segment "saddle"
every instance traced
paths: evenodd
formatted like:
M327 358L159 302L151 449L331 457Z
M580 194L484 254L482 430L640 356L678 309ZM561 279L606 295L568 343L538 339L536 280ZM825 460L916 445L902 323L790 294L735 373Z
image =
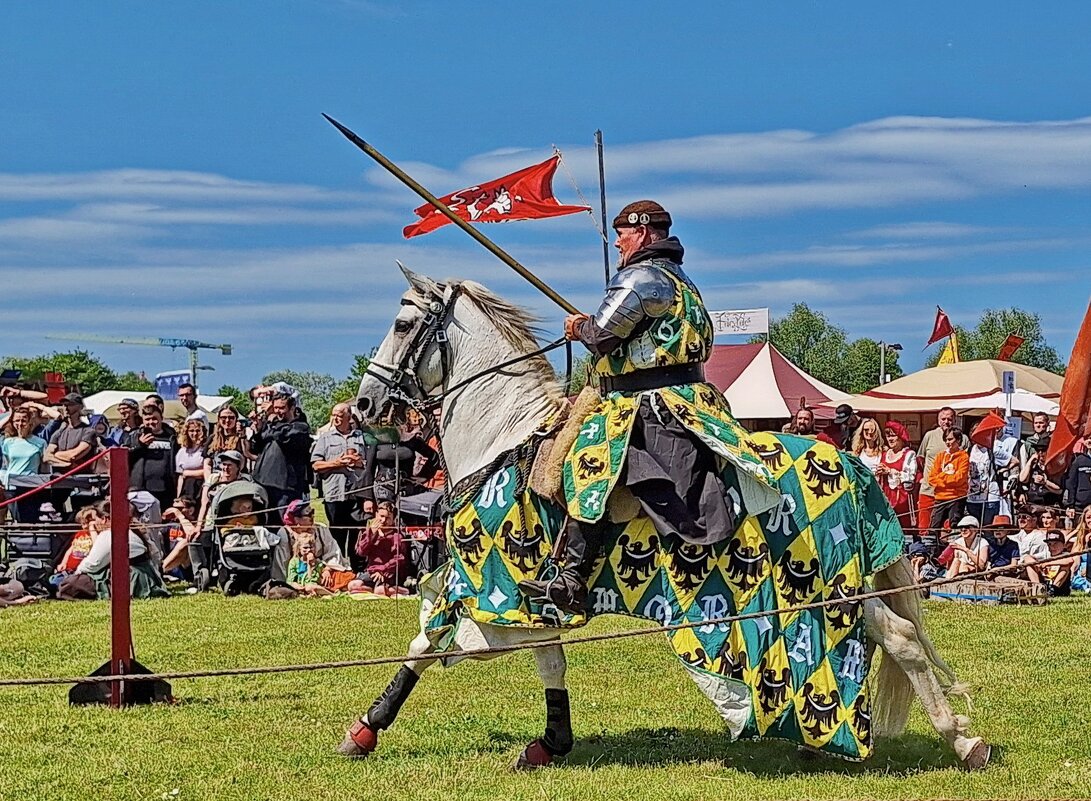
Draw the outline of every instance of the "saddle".
M575 401L565 406L559 414L558 423L550 434L541 441L529 475L529 487L540 496L552 500L563 507L566 503L563 485L563 468L566 457L574 444L587 417L595 408L601 400L598 388L590 384L583 388ZM640 510L639 503L633 494L618 482L607 501L608 516L612 523L625 523L635 518Z

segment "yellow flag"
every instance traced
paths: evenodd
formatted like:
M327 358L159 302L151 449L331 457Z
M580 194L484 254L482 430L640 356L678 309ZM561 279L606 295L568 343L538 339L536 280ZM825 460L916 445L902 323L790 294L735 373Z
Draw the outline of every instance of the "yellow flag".
M951 364L960 362L956 333L952 333L949 337L938 361L937 365Z

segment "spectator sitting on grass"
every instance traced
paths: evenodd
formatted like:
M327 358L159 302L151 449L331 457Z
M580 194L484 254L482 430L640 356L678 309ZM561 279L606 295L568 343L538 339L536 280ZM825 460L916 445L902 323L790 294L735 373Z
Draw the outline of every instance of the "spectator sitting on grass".
M49 584L56 590L64 578L74 573L78 567L89 554L94 543L96 537L100 535L101 527L101 516L98 509L94 506L88 506L76 513L75 520L79 528L57 566L57 571L49 580Z
M1031 508L1023 508L1018 512L1016 517L1018 528L1011 537L1017 544L1020 550L1019 565L1025 568L1049 557L1049 550L1045 542L1045 532L1040 530L1037 514ZM1029 572L1025 577L1030 578Z
M112 551L111 520L110 500L98 504L99 517L90 523L95 533L94 542L89 552L76 568L73 574L61 581L57 597L71 599L92 597L104 598L109 597L109 579ZM169 596L149 555L149 546L138 529L130 528L128 532L128 550L131 598L140 599ZM130 521L135 515L135 510L130 509Z
M167 531L169 546L161 569L166 580L178 580L185 577L183 569L190 564L189 544L196 539L199 532L195 522L197 510L194 500L187 496L179 496L174 501L172 506L162 512L163 521L175 524Z
M366 562L364 582L375 594L392 596L409 594L404 585L409 577L410 564L400 535L396 529L393 503L384 501L377 504L375 516L367 525L357 541L356 554Z
M1091 548L1091 505L1083 510L1079 522L1069 535L1069 541L1073 552L1079 553ZM1091 554L1085 554L1074 557L1072 588L1078 591L1091 592Z
M1010 538L1011 519L1005 515L996 515L988 528L988 533L991 537L988 542L988 566L992 568L1014 566L1018 564L1020 553L1019 544Z
M1071 594L1072 559L1048 562L1028 569L1028 573L1032 574L1032 580L1044 584L1049 596L1067 596ZM1046 533L1045 538L1051 559L1055 559L1068 553L1063 532L1057 529L1051 529Z
M953 558L946 574L946 578L954 578L961 575L976 573L986 569L988 561L988 546L980 531L980 523L977 518L967 515L960 519L956 527L956 533L952 535L950 545L953 551Z
M326 566L318 557L316 550L316 541L313 533L301 531L292 534L292 556L287 565L286 580L291 587L304 595L316 597L328 596L334 594L321 583L322 574L326 571Z
M344 590L355 577L328 526L315 523L313 507L306 501L292 501L283 514L284 525L278 533L278 544L273 556L271 576L274 580L285 580L292 584L290 562L294 554L293 543L298 536L308 536L313 542L312 549L316 562L322 566L318 573L317 580L322 587L334 592Z

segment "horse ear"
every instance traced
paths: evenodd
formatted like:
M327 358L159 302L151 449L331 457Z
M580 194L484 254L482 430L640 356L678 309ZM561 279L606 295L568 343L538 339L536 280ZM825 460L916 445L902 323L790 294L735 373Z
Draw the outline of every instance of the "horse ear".
M428 277L414 272L399 261L396 260L397 265L409 283L411 288L423 296L427 297L440 294L440 287L434 280Z

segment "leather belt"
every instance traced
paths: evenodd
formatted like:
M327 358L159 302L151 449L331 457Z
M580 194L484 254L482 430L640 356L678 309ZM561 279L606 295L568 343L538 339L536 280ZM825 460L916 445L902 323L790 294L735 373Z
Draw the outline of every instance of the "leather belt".
M629 392L636 392L672 386L696 383L706 381L702 363L677 365L651 368L616 376L600 376L600 392L604 395L614 391Z

